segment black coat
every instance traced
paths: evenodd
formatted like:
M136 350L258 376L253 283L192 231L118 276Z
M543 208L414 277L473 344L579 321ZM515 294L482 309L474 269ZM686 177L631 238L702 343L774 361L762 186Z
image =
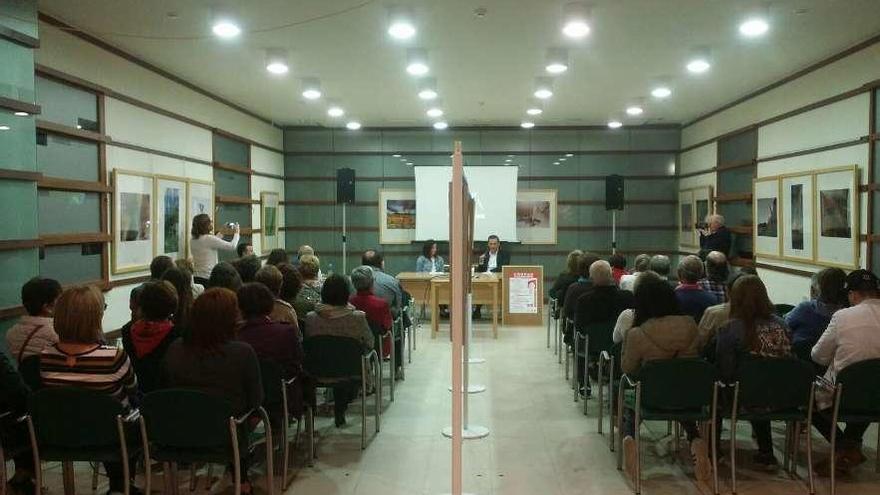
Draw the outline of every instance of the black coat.
M510 257L509 253L501 249L499 249L496 256L497 258L497 264L495 268L491 272L501 272L502 267L510 264ZM476 271L479 273L486 272L489 256L488 250L480 256L478 261L479 263Z

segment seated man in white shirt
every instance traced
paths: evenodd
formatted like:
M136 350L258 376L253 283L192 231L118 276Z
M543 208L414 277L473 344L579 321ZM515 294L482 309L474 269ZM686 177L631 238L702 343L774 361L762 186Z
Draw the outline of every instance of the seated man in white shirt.
M476 269L476 273L502 272L502 267L510 263L509 253L501 250L501 245L500 238L493 234L488 237L487 244L487 251L482 254L479 258L479 263ZM475 305L473 311L473 319L479 319L481 315L481 305Z
M839 310L834 313L828 326L812 349L811 356L816 363L828 366L824 378L834 384L837 376L848 365L867 360L880 358L880 284L877 277L868 270L855 270L847 275L845 287L851 307ZM847 423L845 430L837 430L836 470L844 472L864 462L866 458L861 451L862 438L870 423ZM816 395L817 408L822 412L813 415L813 425L829 440L832 428L837 426L831 424L829 410L832 406L832 395L828 390L820 389ZM829 463L822 463L816 468L819 475L828 475L830 467Z

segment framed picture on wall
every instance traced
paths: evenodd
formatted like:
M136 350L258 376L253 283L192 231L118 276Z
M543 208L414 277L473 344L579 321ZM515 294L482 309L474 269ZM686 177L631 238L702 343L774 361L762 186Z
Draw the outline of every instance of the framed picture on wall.
M557 244L557 189L540 189L538 190L517 190L516 207L516 224L518 240L523 244Z
M196 215L203 214L207 214L215 220L214 201L214 183L207 181L203 181L195 179L189 179L187 182L187 200L186 204L187 210L186 215L187 221L185 225L187 244L187 253L190 253L190 245L192 220Z
M815 187L814 204L816 228L815 260L819 264L844 268L859 268L859 189L858 166L848 166L816 171L815 176Z
M814 176L812 172L804 174L785 175L781 179L782 240L782 258L797 261L814 261L815 256L814 245L814 225L813 200L815 196L814 185Z
M154 179L152 175L116 169L113 173L114 192L111 212L113 241L112 260L112 274L120 274L143 270L147 269L155 254L154 237Z
M154 214L156 222L154 241L156 255L165 255L175 259L186 256L187 229L185 224L186 216L186 204L187 184L185 179L161 176L156 176L154 184L155 189L154 193L155 199Z
M753 180L753 241L755 255L777 258L781 257L781 246L782 234L779 227L780 213L780 177L772 176Z
M414 190L380 189L378 207L380 244L408 244L415 239L416 203Z
M260 193L261 225L261 248L263 254L267 253L273 249L277 248L279 244L278 239L279 194L276 192L264 191Z
M679 192L678 214L679 234L679 244L683 246L689 246L693 247L697 245L696 233L694 227L694 194L693 190L683 190Z

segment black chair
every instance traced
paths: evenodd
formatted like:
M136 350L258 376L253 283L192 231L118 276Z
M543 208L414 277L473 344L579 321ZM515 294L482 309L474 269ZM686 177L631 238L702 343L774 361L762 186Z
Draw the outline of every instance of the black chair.
M375 432L379 433L382 402L382 366L375 349L364 353L359 342L351 338L334 336L319 335L307 338L303 342L305 353L305 369L315 380L317 387L332 387L342 381L351 380L353 376L361 382L361 417L362 421L361 438L361 448L366 449L366 415L367 380L371 364L373 365L373 376L376 389L374 413L375 419Z
M838 373L835 384L831 384L823 378L818 378L818 385L833 391L832 424L830 443L831 453L836 452L836 425L840 422L858 422L869 423L880 422L880 389L877 385L877 378L880 374L880 359L871 359L849 365ZM836 494L836 462L835 455L830 455L831 495ZM878 435L878 457L875 463L875 470L880 473L880 435Z
M392 322L392 337L390 340L391 348L389 364L390 370L389 377L390 401L394 402L396 380L397 376L397 342L395 341L394 334L399 318ZM381 325L373 322L367 322L374 336L374 348L380 357L384 352L384 348L385 330ZM380 359L380 363L384 361L384 355Z
M120 402L103 393L74 387L45 388L36 392L30 397L27 421L31 445L34 457L36 487L42 487L42 460L62 462L65 493L72 493L75 485L73 462L80 461L121 463L123 470L124 494L129 495L131 473L130 460L139 455L141 447L137 445L137 434L132 434L135 438L134 446L130 448L127 438L130 428L139 416L138 410L126 411Z
M273 425L273 429L281 441L272 443L282 449L282 491L288 488L290 481L289 472L290 444L289 431L291 419L297 423L293 443L296 451L302 426L301 417L293 414L290 410L288 401L291 393L303 393L303 388L295 389L298 377L285 379L280 366L273 361L265 360L260 360L261 375L264 392L264 398L263 407L268 413ZM302 399L308 440L308 464L313 466L314 452L314 412L305 395ZM254 444L264 443L264 441L258 441Z
M404 351L406 344L406 320L403 316L403 310L400 316L393 321L392 332L394 342L392 350L394 357L394 379L396 380L399 374L400 380L405 381L405 368Z
M718 397L718 391L721 384L717 380L717 370L709 363L700 359L690 358L673 358L646 362L642 367L638 378L634 379L625 374L621 377L618 393L618 431L622 431L623 408L625 403L635 412L635 444L637 455L635 471L635 491L637 495L641 492L641 456L640 425L641 421L689 421L710 423L711 438L715 438ZM718 495L717 449L711 448L714 493ZM622 433L618 441L618 469L622 469ZM627 399L626 391L634 388L634 395Z
M579 371L575 369L577 362L577 358L584 357L584 367L580 371L583 375L584 382L585 386L589 385L589 381L588 370L591 359L598 360L602 352L610 350L613 345L613 330L617 319L608 321L591 323L582 329L577 329L574 333L573 358L573 366L572 375L576 377ZM587 416L587 399L585 395L583 410L583 414ZM576 385L574 395L574 401L578 402L578 391Z
M7 410L0 413L0 490L5 490L8 481L5 467L8 458L14 458L27 452L30 448L27 438L26 417L17 415Z
M551 334L551 326L553 322L558 322L558 311L557 306L558 302L556 298L548 297L547 333L547 338L546 346L548 350L550 348Z
M268 415L262 407L247 412L236 417L228 400L221 397L190 389L164 389L147 394L143 400L140 419L140 432L144 448L145 482L144 494L150 494L151 470L151 460L162 462L166 491L177 486L176 473L178 463L204 463L233 464L234 495L241 495L242 469L242 450L249 450L249 434L246 422L255 414L262 420L266 434L266 485L268 495L274 494L273 467L273 449L271 427Z
M618 387L617 378L622 375L620 364L621 345L613 345L610 350L605 350L600 353L598 365L598 403L599 403L597 423L597 433L603 434L604 399L603 382L607 373L608 398L607 402L607 406L609 422L609 448L613 453L615 441L615 412L617 408L615 407L617 396L616 392Z
M40 355L32 355L23 359L18 366L18 370L25 384L33 391L37 391L43 387L42 379L40 373Z
M756 358L743 361L738 368L735 382L731 384L733 388L733 394L730 417L731 421L730 452L732 492L736 493L737 488L736 467L736 438L737 424L739 420L754 421L783 421L787 422L785 460L783 464L791 471L789 460L799 444L800 425L812 423L815 376L811 365L804 361L791 358ZM809 493L814 493L814 481L812 461L812 438L808 433L806 440Z

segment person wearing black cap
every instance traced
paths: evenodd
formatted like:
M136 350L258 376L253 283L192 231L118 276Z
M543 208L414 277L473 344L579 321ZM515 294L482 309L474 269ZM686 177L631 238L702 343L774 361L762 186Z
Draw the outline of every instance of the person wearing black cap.
M846 278L845 287L851 307L840 310L834 313L829 324L811 351L811 357L818 364L828 366L824 378L834 384L839 372L849 365L866 360L880 358L880 283L875 275L867 270L853 270ZM838 470L845 471L867 460L861 450L862 438L870 423L849 422L844 431L837 430L836 466ZM832 394L826 390L820 388L816 395L817 406L821 413L813 416L815 426L826 438L830 440L831 428L838 428L831 424L829 411L832 405ZM822 462L817 470L821 474L827 474L831 465Z

